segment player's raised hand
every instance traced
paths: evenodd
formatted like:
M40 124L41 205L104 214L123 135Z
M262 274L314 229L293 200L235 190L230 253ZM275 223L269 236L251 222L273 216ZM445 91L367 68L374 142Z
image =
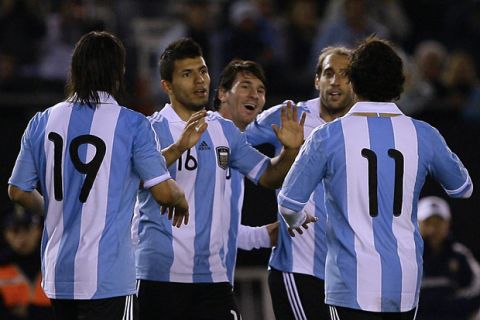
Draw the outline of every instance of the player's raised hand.
M295 106L292 101L288 101L286 105L281 109L281 123L280 127L274 124L272 125L272 129L273 129L277 137L282 144L286 149L296 149L300 148L303 143L304 139L304 124L306 117L306 113L302 113L302 114L299 120L298 115L298 107Z
M207 113L204 109L193 114L188 120L184 129L178 140L175 142L176 146L181 153L192 147L197 143L209 124L205 123L205 117Z
M295 235L294 230L298 232L299 234L303 234L303 232L302 228L304 229L308 229L308 224L310 223L314 223L318 221L318 217L313 216L307 213L306 216L306 218L304 222L301 227L295 228L288 228L288 232L290 236L295 237Z

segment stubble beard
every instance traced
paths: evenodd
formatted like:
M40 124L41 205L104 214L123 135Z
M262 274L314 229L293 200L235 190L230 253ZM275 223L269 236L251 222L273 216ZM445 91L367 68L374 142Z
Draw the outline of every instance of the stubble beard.
M321 99L321 106L323 110L331 116L336 116L334 117L343 116L348 110L348 109L352 102L352 100L346 98L334 106L332 106L332 104L328 102L328 99Z
M196 102L192 101L194 100L186 96L180 95L177 94L177 100L186 108L191 111L196 112L206 108L206 107L208 103L208 94L203 100Z

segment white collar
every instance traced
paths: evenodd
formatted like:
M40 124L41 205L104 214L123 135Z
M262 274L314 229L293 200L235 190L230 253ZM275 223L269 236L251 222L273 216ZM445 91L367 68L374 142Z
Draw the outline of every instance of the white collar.
M373 102L369 101L367 102L358 102L354 104L347 114L348 115L355 113L375 113L380 114L380 113L384 114L385 113L403 115L403 113L398 107L395 103L389 102Z

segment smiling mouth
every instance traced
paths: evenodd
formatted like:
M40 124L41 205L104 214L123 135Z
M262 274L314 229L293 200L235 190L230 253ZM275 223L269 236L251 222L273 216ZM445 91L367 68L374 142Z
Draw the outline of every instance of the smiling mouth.
M257 108L253 105L247 104L243 106L248 110L253 111Z
M207 91L206 89L198 89L200 90L196 90L195 89L194 94L199 95L204 95L208 92Z

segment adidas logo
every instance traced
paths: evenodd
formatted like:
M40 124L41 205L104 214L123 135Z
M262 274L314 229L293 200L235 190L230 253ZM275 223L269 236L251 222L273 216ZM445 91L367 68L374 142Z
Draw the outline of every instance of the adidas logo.
M202 141L199 146L199 150L209 150L211 149L208 144L204 141Z

